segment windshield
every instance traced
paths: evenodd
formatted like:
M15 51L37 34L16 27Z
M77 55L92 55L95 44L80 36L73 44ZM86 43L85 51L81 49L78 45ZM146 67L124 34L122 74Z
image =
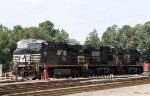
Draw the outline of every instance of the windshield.
M21 43L17 45L17 48L27 48L28 46L28 44L26 43Z
M34 49L40 49L41 47L41 43L30 43L29 46L29 48Z

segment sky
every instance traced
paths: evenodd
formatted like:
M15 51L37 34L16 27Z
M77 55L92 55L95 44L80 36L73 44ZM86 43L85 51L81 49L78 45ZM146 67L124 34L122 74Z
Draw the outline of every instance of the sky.
M144 22L146 22L150 20L150 0L0 0L0 24L2 24L12 29L14 25L20 25L24 27L37 26L38 26L38 24L47 20L50 20L53 24L54 22L54 28L59 29L63 29L67 32L69 33L69 38L73 38L82 43L84 43L85 40L89 33L96 29L99 35L99 37L102 37L103 32L105 32L107 28L113 25L117 25L121 28L123 25L127 25L134 26L137 24L144 24Z

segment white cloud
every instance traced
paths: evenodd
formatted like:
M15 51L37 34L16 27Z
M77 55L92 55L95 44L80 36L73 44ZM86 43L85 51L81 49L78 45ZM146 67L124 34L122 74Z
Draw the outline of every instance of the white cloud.
M150 21L150 14L146 14L144 19L146 20L144 20L145 22Z
M146 14L141 16L136 16L133 18L123 18L120 20L109 20L108 19L119 17L133 16L137 14L146 13L148 13L150 9L149 5L150 1L150 0L145 1L135 0L124 0L126 1L118 0L1 0L0 7L0 15L1 13L0 20L0 24L3 24L7 26L7 27L11 27L17 24L24 26L34 26L39 25L37 24L46 20L49 20L53 22L56 28L61 28L67 31L69 34L71 38L75 38L80 41L83 42L85 38L88 34L90 32L95 28L99 32L100 36L106 29L109 26L116 24L120 26L127 24L133 25L150 20L150 14ZM98 22L104 20L108 20L108 21L109 22ZM89 23L93 21L97 21L97 23ZM86 23L84 24L79 24L81 23Z
M24 0L27 2L35 6L39 5L45 1L46 0Z

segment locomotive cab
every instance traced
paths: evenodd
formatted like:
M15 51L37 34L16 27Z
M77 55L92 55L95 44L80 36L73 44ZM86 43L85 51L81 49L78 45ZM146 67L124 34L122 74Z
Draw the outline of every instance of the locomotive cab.
M39 66L42 66L42 57L41 59L42 55L43 43L46 41L33 39L29 39L27 40L22 40L17 43L17 47L15 51L13 53L13 64L16 65L17 65L18 69L19 75L24 77L25 76L29 74L30 73L34 74L35 70L39 70ZM29 71L33 70L32 71L32 72Z

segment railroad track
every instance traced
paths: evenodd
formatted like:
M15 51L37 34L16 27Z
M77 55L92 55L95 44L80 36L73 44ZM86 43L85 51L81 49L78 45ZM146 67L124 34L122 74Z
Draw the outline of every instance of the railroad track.
M15 85L11 85L3 86L0 87L0 95L3 96L57 96L69 94L81 92L84 92L98 90L102 90L106 89L122 87L138 85L142 84L146 84L150 83L150 78L134 78L130 79L130 78L128 79L122 80L118 80L112 81L114 80L107 80L100 82L80 82L80 80L76 80L74 81L70 80L66 81L62 81L58 82L59 81L49 82L42 82L38 83L24 84L18 85L20 84Z

